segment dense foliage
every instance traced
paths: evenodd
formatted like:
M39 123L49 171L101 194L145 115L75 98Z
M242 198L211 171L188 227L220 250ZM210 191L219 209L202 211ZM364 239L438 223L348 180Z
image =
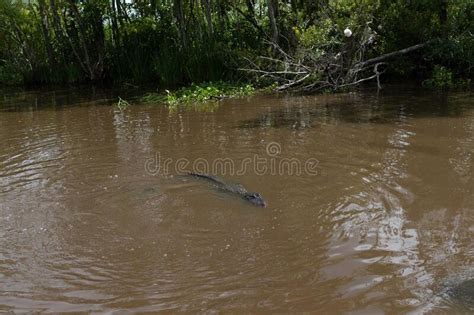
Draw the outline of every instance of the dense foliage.
M389 68L388 74L394 77L412 77L432 83L446 78L452 82L472 77L474 41L472 27L474 3L469 0L310 0L261 1L255 0L32 0L27 2L18 0L0 0L0 83L7 84L23 83L36 84L88 82L104 82L140 84L145 83L166 87L221 80L237 82L261 79L238 69L264 62L259 56L274 57L277 48L291 55L306 54L299 59L312 58L319 60L329 52L339 49L368 57L373 57L420 43L429 43L423 50L398 58ZM349 39L343 35L346 27L354 35ZM311 79L317 80L320 72L313 72Z

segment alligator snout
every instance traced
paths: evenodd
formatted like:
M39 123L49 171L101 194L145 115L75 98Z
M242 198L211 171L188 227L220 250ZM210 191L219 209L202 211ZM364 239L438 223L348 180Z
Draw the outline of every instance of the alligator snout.
M246 193L244 197L246 200L257 206L265 208L267 205L265 201L262 196L258 193Z

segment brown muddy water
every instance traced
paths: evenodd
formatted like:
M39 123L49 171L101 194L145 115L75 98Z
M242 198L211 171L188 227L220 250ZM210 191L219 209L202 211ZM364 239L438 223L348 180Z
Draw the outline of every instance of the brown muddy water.
M417 313L468 313L474 310L467 300L446 294L450 287L474 278L474 103L470 92L442 94L407 88L392 88L378 94L373 91L310 97L258 97L225 101L204 111L179 109L172 111L157 105L142 105L132 100L132 105L120 112L114 105L117 94L85 90L45 92L1 92L0 112L0 311L29 312L89 312L126 313L163 311L174 312L296 312L372 314ZM224 191L211 182L182 175L184 169L216 174L227 182L240 183L249 191L260 193L267 202L267 208L256 207L236 194Z

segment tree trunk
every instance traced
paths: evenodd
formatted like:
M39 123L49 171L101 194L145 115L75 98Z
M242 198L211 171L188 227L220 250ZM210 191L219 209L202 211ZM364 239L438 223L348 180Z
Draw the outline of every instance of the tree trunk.
M227 12L228 5L232 5L227 3L227 0L219 0L218 3L218 15L219 27L221 31L224 31L226 29L226 25L228 25L228 21Z
M184 11L183 5L183 1L181 0L174 0L174 8L175 14L178 24L179 31L180 33L182 50L187 48L187 40L186 29Z
M54 54L54 50L52 46L51 36L50 35L49 22L47 18L46 10L45 5L45 1L43 0L38 0L39 12L41 20L41 26L45 44L47 55L49 67L50 69L55 68L56 63L55 61Z
M255 14L254 4L255 6L254 0L248 0L246 1L248 14L254 18Z
M266 32L265 31L262 26L259 25L257 20L254 15L252 15L243 11L236 5L237 6L231 6L232 8L249 22L261 33L263 37L268 37Z
M56 37L58 37L59 38L61 42L65 42L66 39L68 42L72 52L82 70L83 70L87 75L88 71L87 69L83 63L81 58L76 48L76 46L73 42L69 35L64 31L63 33L63 30L60 16L59 15L55 0L50 0L50 8L53 18L53 23Z
M93 13L91 20L86 21L91 25L84 23L83 19L77 6L75 0L68 0L69 7L72 14L77 33L78 43L82 50L83 54L83 62L88 74L90 80L93 81L101 80L103 76L103 64L104 58L105 38L103 26L103 18L101 10L94 1L86 2L85 5L89 5ZM88 31L92 31L92 42L88 41ZM93 44L95 47L95 52L92 48ZM85 29L86 26L88 30Z
M443 26L446 24L447 20L447 14L448 0L440 0L439 20L442 27Z
M448 8L448 0L440 0L439 18L441 29L441 33L442 37L446 38L447 36L447 28Z
M204 7L204 11L208 27L209 36L210 34L211 36L214 32L212 23L211 10L211 5L210 1L212 0L202 0L202 3Z
M111 3L112 17L111 15L112 33L112 39L114 47L118 47L120 44L120 34L117 21L117 15L118 15L117 11L116 4L115 0L112 0Z
M79 43L82 49L83 53L84 60L84 64L86 67L88 74L90 80L94 81L95 79L94 73L91 62L88 50L84 36L84 31L82 25L82 23L79 11L76 5L74 0L68 0L70 7L74 17L74 21L76 25L77 29L77 33L79 41Z
M92 22L93 37L93 41L95 45L96 50L94 56L95 57L93 67L94 76L94 80L100 80L103 78L104 70L105 43L105 36L103 18L103 13L100 7L99 7L93 2L94 7L94 18Z
M271 34L271 39L274 44L278 45L279 39L279 32L277 23L278 13L278 0L268 0L268 13L270 22Z

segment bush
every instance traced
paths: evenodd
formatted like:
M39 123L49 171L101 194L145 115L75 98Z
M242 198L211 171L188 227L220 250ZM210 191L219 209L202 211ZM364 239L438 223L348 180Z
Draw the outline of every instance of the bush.
M455 80L453 77L453 72L449 69L443 66L439 65L435 65L432 72L431 77L423 82L424 87L448 89L455 87L464 87L470 85L470 79L461 79Z
M453 86L453 78L452 71L451 71L445 67L444 66L436 65L433 69L431 77L423 82L423 85L429 87L449 88Z

